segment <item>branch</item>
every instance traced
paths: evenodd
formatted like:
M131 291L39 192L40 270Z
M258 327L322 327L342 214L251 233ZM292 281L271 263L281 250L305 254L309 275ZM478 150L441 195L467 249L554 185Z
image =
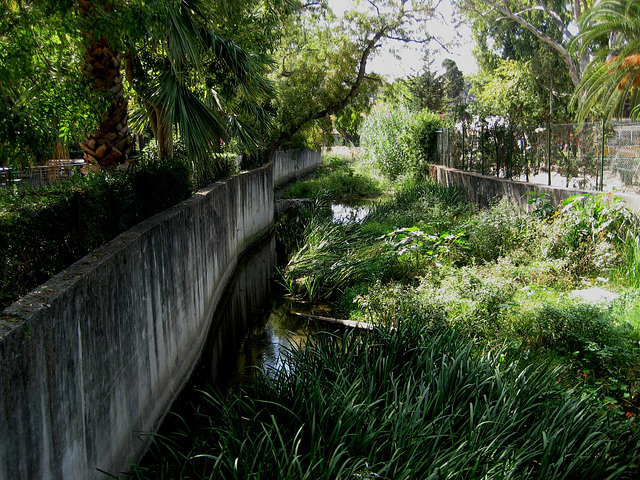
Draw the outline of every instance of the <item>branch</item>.
M308 122L320 119L344 109L358 93L359 89L366 78L365 72L368 59L371 53L376 47L377 43L381 40L390 29L389 25L381 28L367 44L360 57L356 79L347 93L340 99L321 110L312 114L311 116L292 125L282 131L276 140L268 147L267 152L268 158L271 158L274 153L284 142L292 137Z
M517 23L529 31L534 35L542 42L552 47L561 57L568 67L570 77L576 87L580 84L581 76L581 72L577 66L575 61L563 44L553 39L538 29L528 21L514 13L505 7L492 0L482 0L484 3L500 12L505 17ZM545 6L541 5L544 11Z

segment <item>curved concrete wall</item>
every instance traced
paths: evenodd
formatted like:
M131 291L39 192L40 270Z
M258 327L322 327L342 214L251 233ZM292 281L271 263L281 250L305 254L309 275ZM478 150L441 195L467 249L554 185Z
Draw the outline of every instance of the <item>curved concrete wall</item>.
M506 197L522 211L529 211L531 206L528 202L528 194L532 192L548 194L550 200L554 206L558 206L569 197L582 194L599 194L599 192L540 185L487 176L476 173L463 171L438 165L430 165L430 176L441 185L455 185L463 187L466 192L468 200L482 206L487 206L497 198ZM629 209L640 214L640 197L636 195L614 193L615 196L621 198Z
M321 162L321 152L308 150L287 150L289 151L276 152L272 159L274 166L274 170L275 188L293 180L299 179L302 176L314 170Z
M128 463L139 459L145 448L135 432L154 432L194 368L204 346L216 306L242 252L271 229L274 219L274 164L215 183L195 194L192 198L145 221L95 251L6 309L0 317L0 479L105 479L98 469L114 474L126 470ZM288 162L282 154L277 175L285 179L301 170L297 161Z

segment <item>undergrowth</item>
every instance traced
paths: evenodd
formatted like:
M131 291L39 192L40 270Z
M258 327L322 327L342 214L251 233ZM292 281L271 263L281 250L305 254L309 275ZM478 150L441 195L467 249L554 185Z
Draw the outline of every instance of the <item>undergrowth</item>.
M319 333L307 339L304 347L286 352L283 368L263 372L254 383L228 393L215 390L204 391L205 403L197 413L198 419L171 436L147 436L152 455L146 464L134 466L128 479L224 478L229 479L436 479L579 478L583 479L634 478L638 434L626 418L615 422L600 414L591 397L561 388L556 379L560 373L547 365L535 365L523 360L523 352L509 344L498 348L482 347L454 331L425 327L401 321L392 329L384 327L363 335L353 331L342 334Z
M632 274L637 268L637 219L611 195L577 196L566 201L558 210L539 204L532 214L521 214L505 199L482 211L467 203L461 190L424 181L405 181L393 197L373 203L370 213L361 223L333 224L330 217L308 216L297 250L282 273L283 282L292 296L314 302L331 302L336 315L381 324L398 315L455 328L466 335L497 346L510 338L530 347L534 355L547 358L567 371L562 377L566 386L583 385L599 395L603 408L618 415L636 415L640 401L640 386L637 379L640 332L637 318L628 312L640 309L636 288L639 280ZM572 290L610 289L626 298L626 309L609 303L594 306L572 296Z

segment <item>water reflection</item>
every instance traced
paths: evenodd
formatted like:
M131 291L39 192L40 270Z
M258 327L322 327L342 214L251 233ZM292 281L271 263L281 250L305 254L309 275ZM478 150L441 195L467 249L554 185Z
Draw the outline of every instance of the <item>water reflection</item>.
M362 205L332 204L331 207L333 222L339 223L362 222L371 210L368 206Z
M275 303L264 323L256 325L249 330L243 341L238 353L236 367L233 373L229 378L226 387L232 387L249 382L256 373L258 367L268 371L283 368L283 354L286 349L300 347L308 332L316 330L313 326L290 314L291 306L290 302L281 299L281 303L278 307Z
M248 381L258 368L277 368L281 363L283 349L305 337L307 322L291 314L291 302L285 298L274 280L277 260L275 235L252 247L241 259L234 275L223 294L223 298L213 318L207 343L199 363L183 395L190 395L187 389L200 390L212 385L228 388Z

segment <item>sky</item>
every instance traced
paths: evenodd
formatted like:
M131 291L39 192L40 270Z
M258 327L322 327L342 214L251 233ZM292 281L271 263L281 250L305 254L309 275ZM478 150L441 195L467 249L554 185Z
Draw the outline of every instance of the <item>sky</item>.
M449 47L449 52L444 51L435 41L431 43L432 70L436 73L440 73L444 71L441 66L444 59L449 58L453 59L461 71L466 75L477 73L477 64L472 54L474 46L470 27L465 25L455 29L451 25L450 19L453 9L449 0L442 0L437 12L444 18L435 19L429 23L430 32L433 36L440 37L443 43L456 40L460 45ZM419 46L411 45L406 46L394 41L393 46L398 50L401 56L401 60L394 59L388 48L370 60L368 71L373 71L386 76L389 80L419 73L423 65L423 54ZM339 15L352 3L348 0L329 0L329 4L334 12Z

